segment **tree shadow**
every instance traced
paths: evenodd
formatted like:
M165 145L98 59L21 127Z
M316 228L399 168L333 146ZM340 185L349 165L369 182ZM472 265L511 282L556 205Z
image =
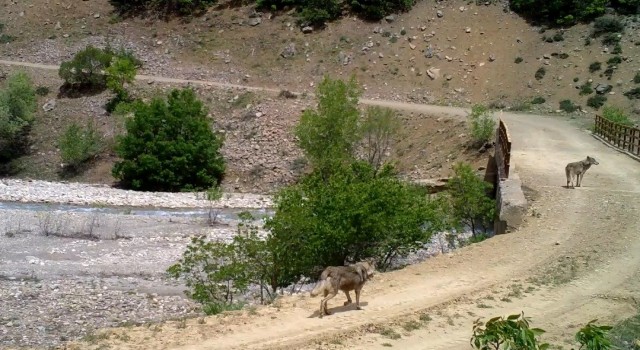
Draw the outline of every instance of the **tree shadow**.
M60 86L57 96L58 99L65 98L74 98L89 97L94 96L106 91L106 86L80 85L74 85L66 83Z

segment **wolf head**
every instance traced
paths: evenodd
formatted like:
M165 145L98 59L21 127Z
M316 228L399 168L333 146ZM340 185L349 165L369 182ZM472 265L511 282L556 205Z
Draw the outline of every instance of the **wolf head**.
M366 276L367 280L373 277L376 272L375 267L375 262L371 259L367 259L356 264L357 268L359 269L362 276Z
M590 164L596 165L600 164L596 161L596 159L589 156L587 156L587 162Z

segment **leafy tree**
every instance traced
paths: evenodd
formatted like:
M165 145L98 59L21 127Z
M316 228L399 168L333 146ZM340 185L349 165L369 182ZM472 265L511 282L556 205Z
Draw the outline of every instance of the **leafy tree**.
M538 328L530 328L529 323L530 319L524 317L524 313L511 315L506 318L502 317L496 317L491 319L485 324L478 319L474 324L473 329L473 334L470 341L473 348L480 350L497 350L502 349L507 350L511 349L516 350L544 350L549 348L549 344L545 343L540 343L539 336L546 331Z
M132 15L149 10L153 10L166 16L170 14L185 15L190 15L196 12L203 10L217 2L216 0L109 0L110 4L121 14L128 15Z
M36 109L36 94L31 80L27 74L23 72L18 72L8 77L5 90L0 91L0 162L4 162L12 159L19 155L24 151L27 140L27 134L34 120L34 116Z
M476 175L470 165L463 163L459 163L454 166L454 175L447 183L448 192L453 216L458 226L466 226L471 228L474 237L485 233L495 218L495 201L488 196L487 193L491 186Z
M89 45L83 50L77 53L71 61L67 61L62 63L59 69L59 75L69 87L76 90L87 89L104 89L106 86L106 77L105 72L111 63L113 56L111 52Z
M588 323L576 333L575 337L576 341L580 344L579 350L584 348L587 350L607 350L611 348L611 341L607 337L607 332L613 328L610 326L596 326L594 323L598 320L593 320Z
M128 100L129 96L128 92L125 88L125 84L130 84L134 81L137 71L136 63L131 59L127 57L117 57L106 70L107 77L106 80L107 87L115 93L118 99L123 101Z
M265 224L275 238L288 245L288 251L296 255L294 272L309 276L319 267L330 265L338 265L371 257L377 258L380 267L385 268L395 256L401 256L421 247L434 233L443 229L444 224L437 214L441 203L428 198L425 191L414 185L404 183L397 179L390 165L378 172L366 162L355 162L335 170L331 178L325 179L316 172L304 178L300 184L282 190L276 197L276 214Z
M367 109L364 119L360 127L360 130L363 136L362 144L366 159L374 169L379 170L383 164L385 154L389 149L394 136L400 128L400 124L394 111L390 109L375 106Z
M138 190L173 191L206 189L219 184L224 174L225 163L219 151L223 141L221 136L213 132L207 119L207 112L192 90L188 89L179 90L175 89L169 93L167 101L155 97L150 103L134 102L134 117L126 121L127 134L117 139L116 153L124 160L115 163L112 173L126 187Z
M314 168L326 177L330 175L330 171L333 167L351 162L354 158L354 149L361 136L358 131L358 121L360 113L357 107L358 99L361 94L361 90L353 76L347 83L341 80L333 80L326 76L318 86L316 94L318 101L317 110L309 109L304 112L295 130L295 134L299 141L299 145L303 150Z
M496 123L491 112L486 106L478 104L473 106L471 114L469 115L470 121L470 130L474 143L479 144L483 144L492 140L496 127Z
M360 14L367 19L376 20L382 19L385 16L393 12L406 11L410 10L416 2L416 0L358 0L354 1L351 1L350 5L353 11Z
M65 132L60 139L58 143L61 152L61 156L66 168L74 171L78 170L79 166L99 153L102 148L102 139L93 125L90 121L84 129L74 122L68 126Z
M510 0L510 7L515 12L530 18L541 21L545 21L552 24L559 24L570 25L580 21L590 20L600 15L604 14L606 5L610 0Z

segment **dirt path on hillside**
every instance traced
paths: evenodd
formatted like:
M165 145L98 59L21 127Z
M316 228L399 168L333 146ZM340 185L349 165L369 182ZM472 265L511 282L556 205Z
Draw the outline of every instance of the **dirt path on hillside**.
M635 312L634 300L640 300L640 219L640 163L604 145L566 121L542 116L498 113L508 124L513 141L513 170L519 174L532 197L531 214L522 228L516 232L491 239L401 270L379 275L364 288L362 300L364 312L341 307L343 296L332 299L329 307L337 313L323 319L316 318L320 298L310 299L306 296L284 297L275 305L239 314L222 315L203 319L204 323L193 320L154 328L144 327L116 329L113 334L126 334L126 340L119 336L103 340L114 349L326 349L330 348L367 349L392 346L413 349L467 349L473 319L521 312L533 318L533 325L548 329L543 339L559 344L572 338L577 328L595 317L605 324L615 322ZM588 154L601 162L586 174L583 188L565 189L564 167L567 162L583 159ZM465 109L422 105L389 101L361 100L366 103L436 115L465 116ZM237 85L142 76L138 78L170 82L208 84L212 86L233 87ZM419 321L415 327L407 327L407 321ZM37 68L53 69L52 66L28 65Z

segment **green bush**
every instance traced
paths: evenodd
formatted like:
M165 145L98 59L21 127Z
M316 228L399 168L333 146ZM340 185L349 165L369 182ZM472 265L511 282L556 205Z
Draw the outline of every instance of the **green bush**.
M624 91L624 96L625 96L629 99L640 99L640 87L637 87L625 92Z
M85 49L78 52L71 61L67 61L62 63L59 69L59 76L65 81L65 85L69 88L76 91L85 90L103 90L107 87L110 66L115 62L121 65L123 61L127 62L137 68L141 66L141 62L133 56L132 52L122 49L115 51L109 47L102 49L89 45ZM119 67L116 72L121 69ZM115 72L112 69L111 73Z
M195 190L206 189L219 184L224 174L225 164L220 152L223 140L211 130L206 111L191 89L174 90L170 92L166 101L160 98L155 98L149 103L135 102L133 105L134 117L127 120L126 124L127 134L117 139L116 152L123 160L115 164L112 171L114 176L121 181L123 186L137 190L168 191Z
M524 313L507 316L506 320L504 317L495 317L489 320L485 324L478 319L474 324L473 329L473 334L471 338L471 344L473 348L480 350L517 349L538 350L545 350L549 348L549 344L543 343L537 338L546 331L538 328L530 328L530 319L524 317Z
M540 67L535 73L534 76L536 80L542 80L546 74L546 70L544 67Z
M615 17L611 16L602 16L604 17L597 18L594 22L592 36L597 37L603 34L616 33L622 33L624 30L624 24L620 20Z
M36 109L36 94L31 80L27 74L23 72L19 72L8 76L6 83L6 88L0 91L0 162L5 162L13 159L24 153L26 145L28 133L33 122Z
M597 95L590 97L587 101L587 106L591 107L597 110L598 109L604 105L607 100L607 97L602 95Z
M570 113L574 112L580 109L580 107L576 105L570 100L563 100L559 102L560 108L560 110Z
M592 89L592 84L591 82L587 82L580 86L580 90L579 95L583 96L584 95L588 95L594 92L593 87Z
M634 83L639 84L640 84L640 72L637 72L634 77L633 80Z
M601 69L602 63L597 61L592 63L589 66L589 72L592 73L593 73Z
M621 57L616 55L607 60L607 64L610 66L617 65L623 62Z
M521 57L516 57L515 61L513 62L517 64L518 64L522 62L523 60L523 58Z
M541 104L546 102L546 99L544 97L538 96L539 97L535 97L531 102L531 104Z
M496 123L490 110L486 107L482 105L474 105L469 116L470 120L470 127L471 135L475 144L483 144L492 140L496 127Z
M459 163L454 166L454 176L447 182L447 188L450 200L453 219L455 221L457 228L470 227L474 237L483 236L493 225L496 204L494 200L487 195L492 186L476 175L470 165L463 163Z
M584 348L587 350L607 350L611 348L612 345L607 333L613 328L610 326L596 326L594 323L598 320L592 320L586 325L577 332L575 336L575 340L580 344L580 349Z
M166 16L171 14L184 15L190 15L196 12L201 11L214 4L218 1L216 0L109 0L110 4L114 7L117 12L122 15L134 15L138 13L151 10L157 12Z
M73 171L77 171L82 164L96 156L102 149L102 138L92 123L88 123L84 129L77 124L73 123L67 127L65 132L59 140L58 145L61 153L61 157L66 169Z
M568 25L573 24L579 21L590 20L604 13L608 0L510 0L510 6L513 11L527 17L552 24L559 24Z
M610 106L606 106L603 110L602 117L608 120L622 125L631 126L634 124L631 120L621 108Z

